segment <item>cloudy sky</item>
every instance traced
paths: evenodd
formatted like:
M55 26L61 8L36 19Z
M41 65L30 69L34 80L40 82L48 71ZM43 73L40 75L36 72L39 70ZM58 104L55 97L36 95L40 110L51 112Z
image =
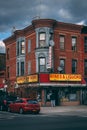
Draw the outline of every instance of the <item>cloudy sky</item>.
M76 23L83 24L87 25L87 0L0 0L0 40L2 40L10 36L12 31L12 27L16 26L16 29L21 29L31 24L31 20L32 21L34 17L39 16L41 17L39 18L49 18L54 19L58 21L72 23L78 24Z

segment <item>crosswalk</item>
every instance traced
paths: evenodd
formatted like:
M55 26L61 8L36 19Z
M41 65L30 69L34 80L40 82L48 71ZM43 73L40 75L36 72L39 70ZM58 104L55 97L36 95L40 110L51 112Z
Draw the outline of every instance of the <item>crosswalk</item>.
M16 116L12 115L9 115L11 116L0 114L0 120L9 120L14 118Z
M44 114L22 114L14 113L4 112L0 112L0 120L11 120L17 118L30 117L34 117L43 116L47 116Z
M44 113L36 114L20 114L16 113L2 112L0 110L0 121L3 120L10 120L18 118L32 118L36 117L36 118L40 116L41 117L52 117L65 116L74 116L87 118L87 113L83 112L78 113L80 112L67 112L69 113L65 112L59 113L61 112L57 113L52 113L48 114L50 113L46 114L48 113L44 114L46 113L42 114Z

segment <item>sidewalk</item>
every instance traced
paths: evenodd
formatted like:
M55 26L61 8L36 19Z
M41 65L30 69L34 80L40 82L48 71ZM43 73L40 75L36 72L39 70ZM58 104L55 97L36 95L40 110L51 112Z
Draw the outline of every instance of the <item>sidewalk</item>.
M81 112L79 111L83 112L87 112L87 105L81 105L77 106L63 106L49 107L41 107L41 111L39 112L44 114L47 113L54 113L67 112L74 112L78 111Z

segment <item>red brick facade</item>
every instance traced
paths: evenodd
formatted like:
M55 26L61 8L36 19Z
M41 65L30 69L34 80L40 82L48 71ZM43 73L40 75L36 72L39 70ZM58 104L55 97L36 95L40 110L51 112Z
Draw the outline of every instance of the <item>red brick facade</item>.
M65 74L72 74L72 59L75 59L77 62L77 69L76 74L80 74L82 77L82 79L86 78L85 74L84 76L84 59L87 59L87 54L84 54L84 38L87 34L83 31L82 33L83 26L72 24L60 22L50 19L40 19L36 20L33 20L31 25L26 28L22 30L16 30L12 36L4 40L6 47L6 78L8 82L8 91L15 87L16 82L18 77L25 76L33 75L37 74L39 78L37 82L32 82L28 83L22 82L23 83L18 83L18 88L16 89L16 93L20 96L27 96L27 97L31 95L35 98L39 92L41 97L39 102L43 105L50 104L50 99L47 98L47 94L51 92L54 92L56 96L56 105L62 104L63 103L59 103L63 100L66 100L67 93L71 93L70 98L76 98L73 96L77 96L76 99L75 105L78 104L82 103L82 97L80 96L83 89L83 93L85 91L86 87L82 86L82 81L72 82L65 81L61 82L62 81L55 82L51 82L49 78L49 72L47 69L46 72L40 73L38 69L39 67L39 63L37 60L38 57L39 59L39 55L43 55L41 56L42 58L44 53L45 57L47 61L48 51L49 46L48 44L49 40L47 36L49 35L51 29L53 32L53 40L54 42L52 59L53 65L53 71L51 73L57 74L58 72L58 67L60 63L60 59L64 59L65 61ZM17 60L22 59L22 57L17 57L17 39L21 37L25 37L25 54L23 58L25 58L25 71L24 75L17 76ZM38 44L39 42L39 35L40 31L43 32L46 31L46 35L47 41L46 40L47 46L43 48L39 48ZM64 49L60 51L60 36L64 36L65 40L64 41ZM72 51L72 37L76 37L76 43L77 41L76 47L76 51ZM28 73L28 64L29 60L31 63L31 71L32 72ZM31 49L29 53L28 51L28 46L29 38L31 41ZM65 97L60 99L60 101L59 100L60 96L63 95L64 91L66 93ZM69 86L72 86L74 83L74 91L72 87L72 89L68 91ZM72 90L73 92L72 94L71 92ZM63 86L65 85L66 87ZM68 99L67 100L69 103Z

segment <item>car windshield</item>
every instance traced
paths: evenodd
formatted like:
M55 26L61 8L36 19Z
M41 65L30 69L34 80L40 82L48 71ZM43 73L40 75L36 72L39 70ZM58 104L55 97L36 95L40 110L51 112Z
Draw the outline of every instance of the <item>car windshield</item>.
M26 101L30 104L37 104L39 102L36 100L28 100Z

